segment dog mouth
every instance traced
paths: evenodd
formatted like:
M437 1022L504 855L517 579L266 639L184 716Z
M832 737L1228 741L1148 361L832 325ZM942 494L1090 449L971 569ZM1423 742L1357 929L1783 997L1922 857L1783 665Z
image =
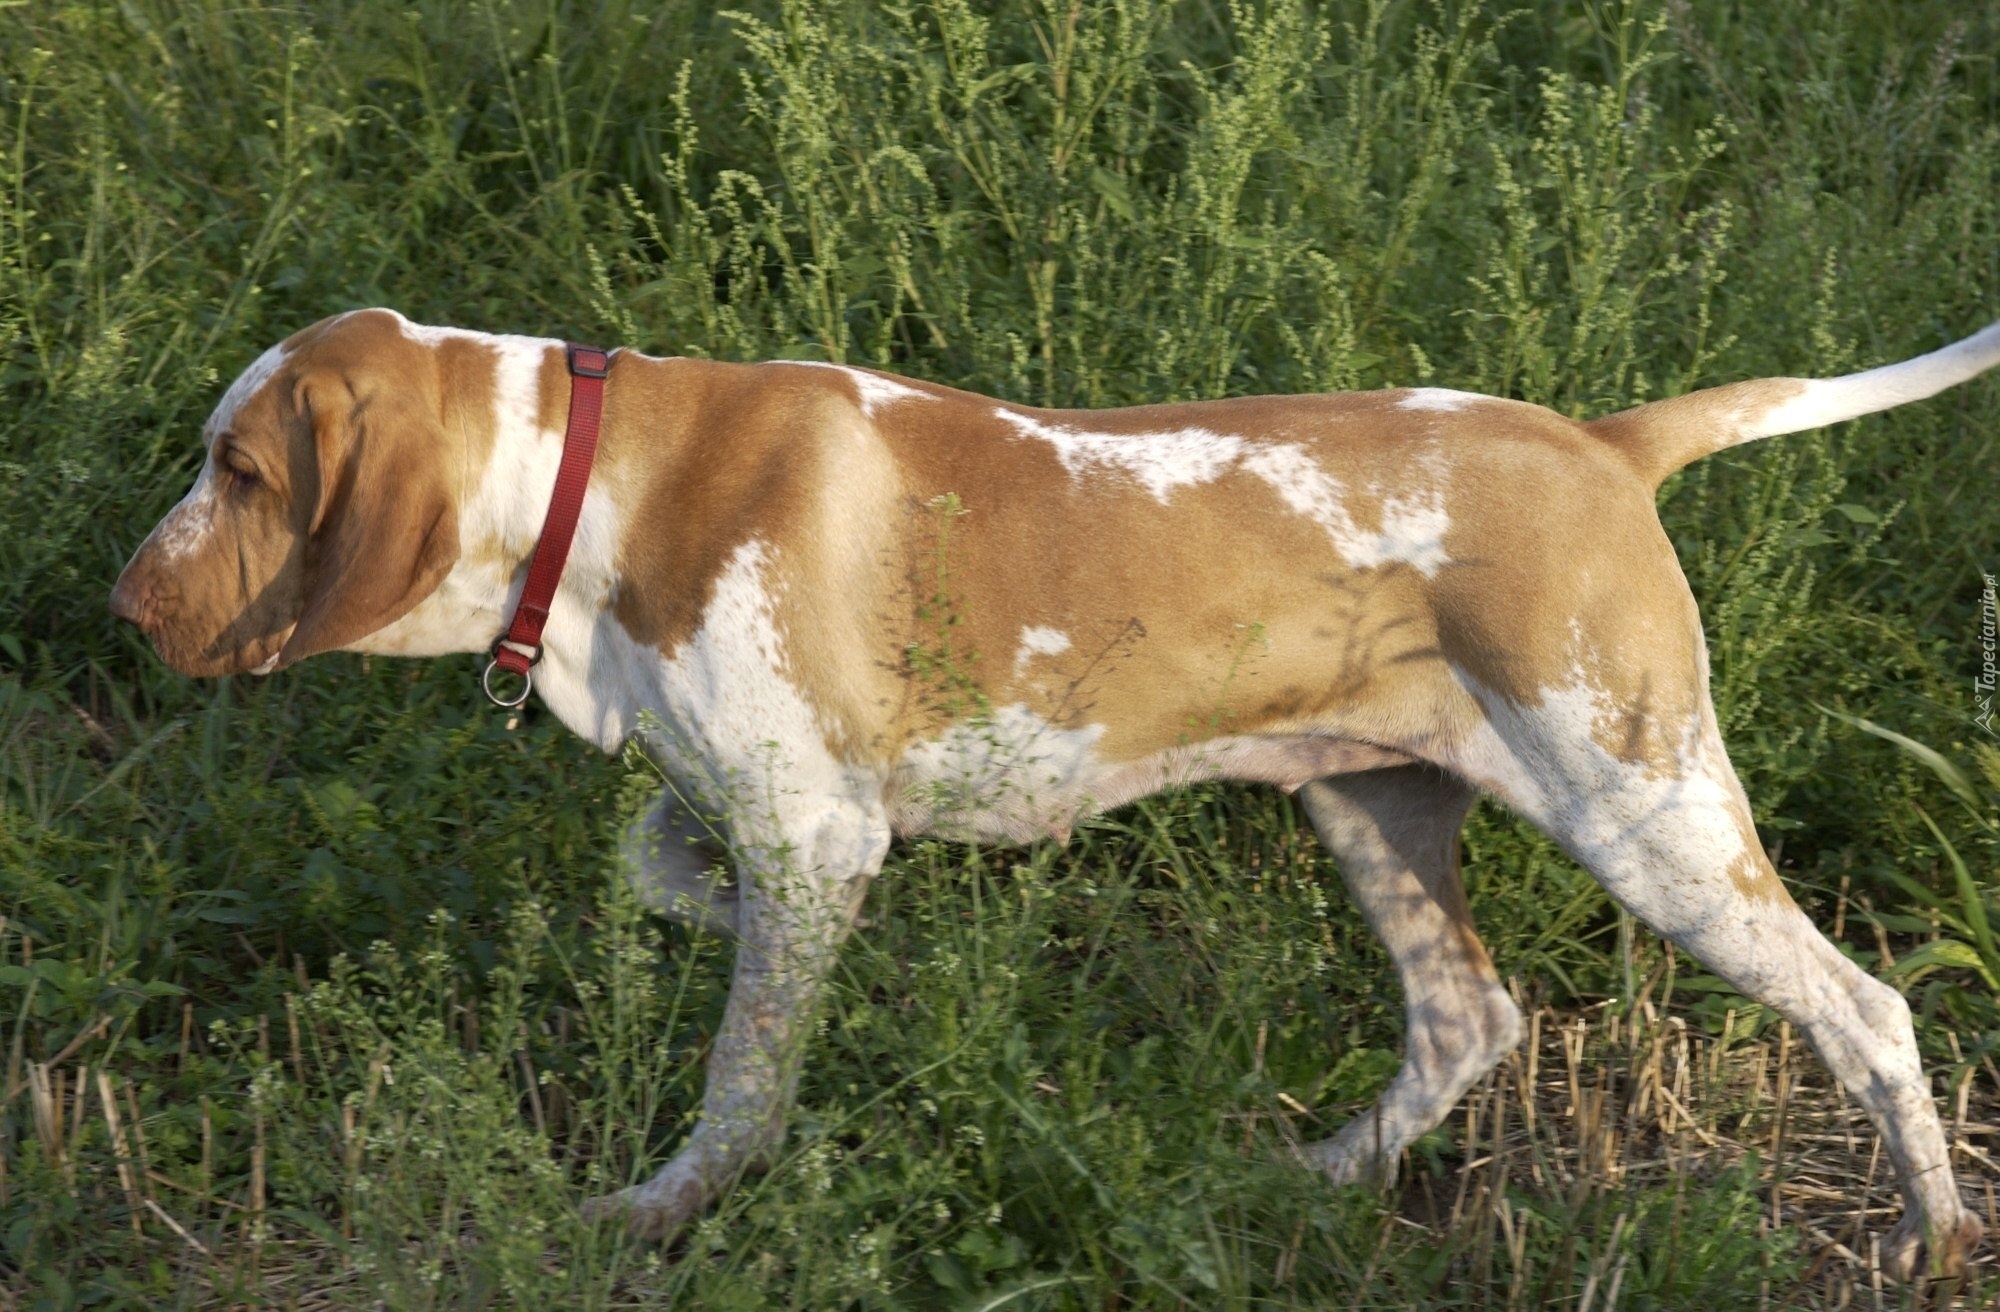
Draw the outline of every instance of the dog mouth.
M159 658L170 668L187 677L212 678L238 674L265 676L277 671L292 626L240 643L230 641L228 633L209 642L189 641L186 634L167 623L157 623L144 630Z
M252 675L261 677L270 675L280 669L284 650L296 625L288 625L283 631L275 636L270 654L260 661L248 667L246 672Z
M268 676L280 669L284 650L295 625L287 624L281 629L250 643L242 650L239 661L232 663L234 671L258 677Z

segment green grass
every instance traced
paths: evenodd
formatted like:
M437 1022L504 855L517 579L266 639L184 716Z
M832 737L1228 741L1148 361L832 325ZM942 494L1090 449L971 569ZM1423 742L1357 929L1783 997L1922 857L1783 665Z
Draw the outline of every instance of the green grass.
M423 320L625 343L661 353L849 359L1036 403L1089 404L1424 382L1519 396L1581 415L1736 377L1836 372L1926 351L2000 316L2000 12L1948 1L1618 5L1084 3L1017 7L762 3L748 12L494 0L345 5L74 0L0 7L0 1038L0 1298L18 1307L247 1305L852 1307L1573 1306L1619 1257L1623 1306L1753 1307L1805 1267L1811 1249L1744 1220L1769 1209L1754 1169L1712 1170L1621 1212L1522 1177L1504 1243L1475 1227L1420 1235L1380 1199L1319 1188L1276 1159L1282 1095L1322 1109L1359 1105L1393 1070L1400 1019L1392 978L1288 802L1228 788L1154 800L1085 827L1069 846L1002 853L923 843L893 853L816 1040L784 1160L667 1255L580 1228L576 1202L655 1166L687 1125L726 976L726 949L642 918L612 885L612 838L651 784L640 763L600 759L539 714L515 724L483 703L470 658L409 665L336 655L271 680L182 681L103 609L116 568L193 475L198 424L229 378L271 341L329 312L381 302ZM1662 514L1703 607L1724 734L1792 888L1872 966L1889 943L1940 1071L1990 1096L2000 1028L1987 917L2000 850L2000 745L1972 724L1981 573L2000 566L2000 390L1989 379L1919 407L1714 458L1669 485ZM1545 840L1483 807L1465 841L1476 914L1504 970L1560 1006L1631 992L1661 958ZM1831 711L1889 726L1960 764L1964 789ZM1675 1005L1698 1029L1765 1020L1698 986ZM1411 1175L1447 1188L1461 1160L1455 1128L1412 1157Z

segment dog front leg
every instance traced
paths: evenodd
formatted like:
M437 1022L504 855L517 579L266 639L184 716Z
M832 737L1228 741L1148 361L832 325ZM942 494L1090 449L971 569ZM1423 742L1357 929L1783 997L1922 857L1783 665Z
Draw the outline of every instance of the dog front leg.
M853 926L866 888L886 854L890 832L879 809L844 800L783 825L784 837L770 844L738 845L739 887L736 921L737 953L726 1012L710 1053L701 1117L682 1149L649 1181L586 1204L586 1220L622 1214L635 1236L668 1239L721 1197L745 1171L762 1163L781 1140L798 1073L798 1060L840 945Z
M626 830L620 849L626 872L644 907L670 919L726 938L734 936L737 914L737 887L719 871L724 853L722 839L690 812L670 788Z

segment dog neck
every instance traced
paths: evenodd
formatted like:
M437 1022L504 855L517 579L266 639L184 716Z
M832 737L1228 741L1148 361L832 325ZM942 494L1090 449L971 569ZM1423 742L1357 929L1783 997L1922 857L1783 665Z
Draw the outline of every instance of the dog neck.
M410 327L413 334L473 341L490 349L477 353L451 352L461 370L479 367L464 361L490 361L490 378L450 380L444 395L458 399L445 417L444 448L438 455L459 465L459 558L434 591L400 619L356 644L353 649L381 654L423 656L487 650L501 634L520 599L547 512L563 451L568 379L560 340ZM555 644L568 632L582 636L613 596L621 517L601 461L586 493L574 540L552 608L547 638ZM607 387L606 414L615 413L616 382ZM611 445L615 426L607 422L603 442Z

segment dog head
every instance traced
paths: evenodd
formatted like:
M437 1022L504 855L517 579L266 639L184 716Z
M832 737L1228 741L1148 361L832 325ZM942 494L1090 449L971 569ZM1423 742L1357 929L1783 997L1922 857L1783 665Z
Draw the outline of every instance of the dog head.
M201 431L206 455L194 486L151 532L121 573L110 598L113 614L139 625L174 670L196 676L272 671L319 652L347 647L400 618L434 589L458 557L457 480L444 434L436 355L388 311L360 311L316 323L262 354L229 388Z

